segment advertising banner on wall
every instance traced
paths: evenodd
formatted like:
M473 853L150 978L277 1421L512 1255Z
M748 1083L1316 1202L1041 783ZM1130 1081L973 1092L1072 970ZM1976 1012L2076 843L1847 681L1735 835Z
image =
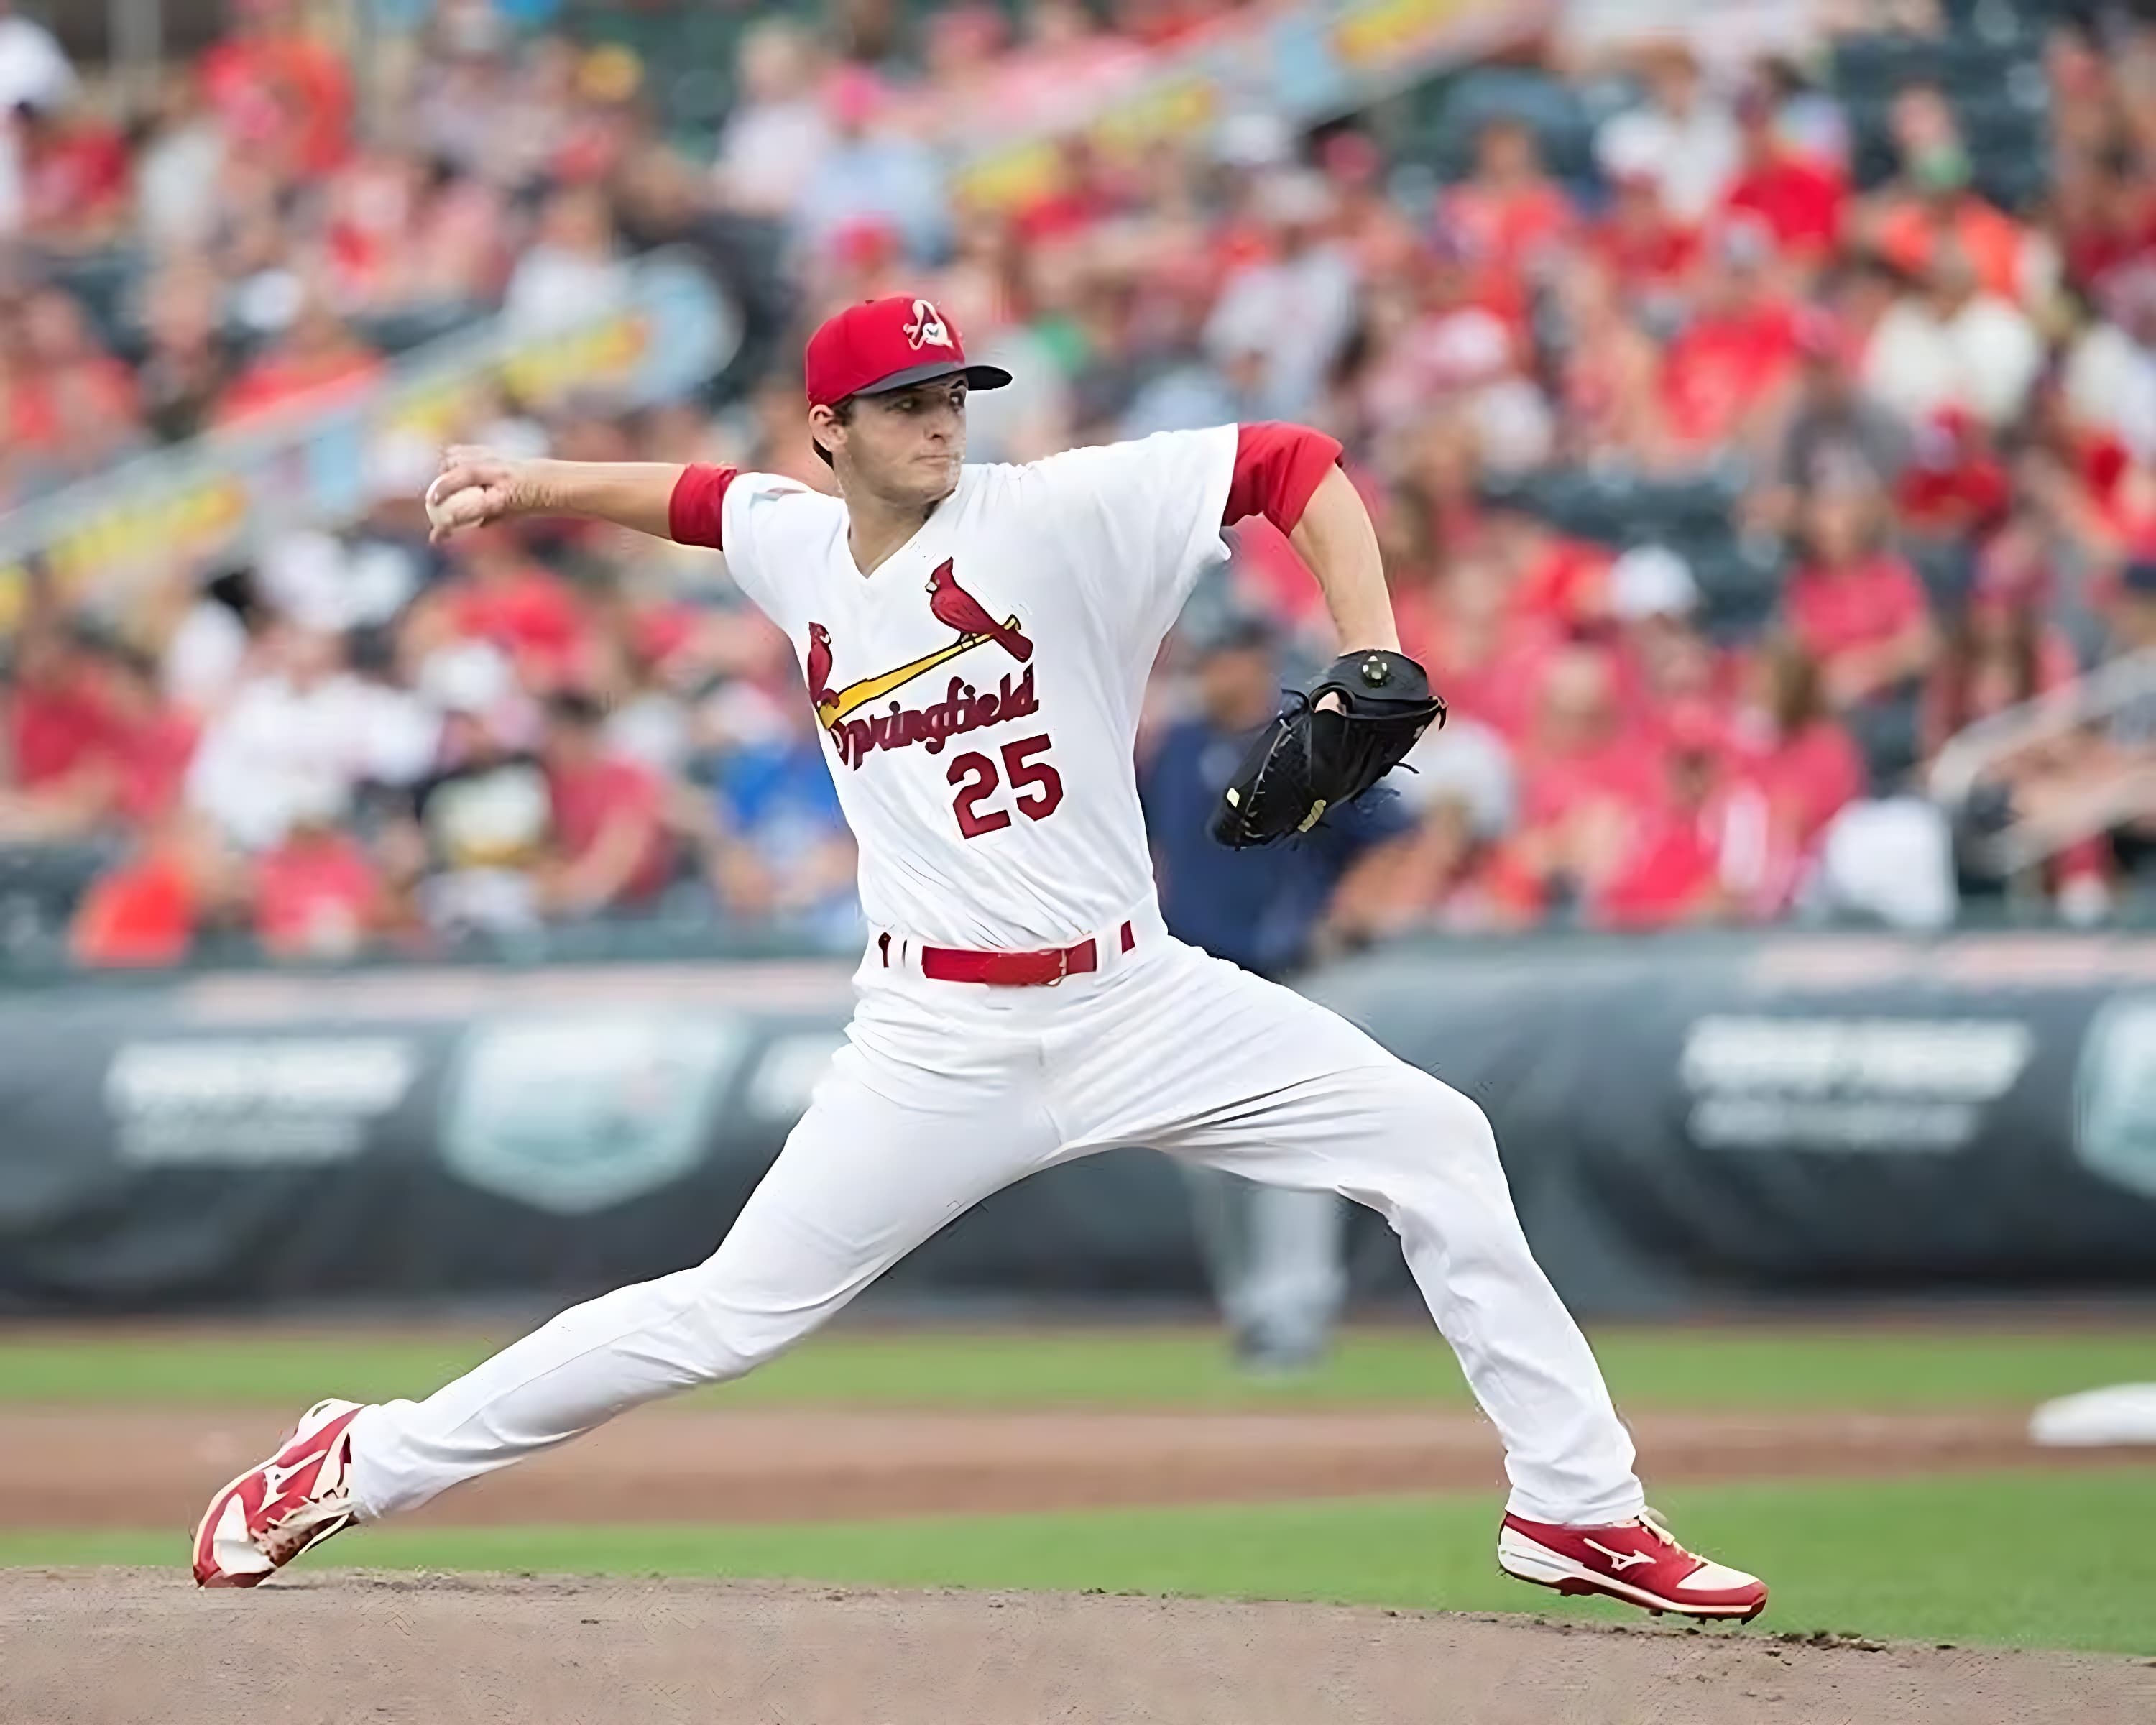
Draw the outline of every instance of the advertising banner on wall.
M680 1268L707 1255L781 1147L841 1038L851 999L844 966L809 962L238 975L0 994L0 1309L131 1312L347 1296L572 1296ZM1517 1202L1545 1266L1583 1311L1638 1312L1741 1296L2156 1286L2156 941L2043 937L1919 941L1720 938L1428 947L1385 953L1314 978L1311 990L1482 1104L1496 1125ZM1164 1159L1137 1147L1061 1168L1002 1193L901 1265L893 1285L916 1292L1195 1294L1201 1285L1183 1183ZM1358 1289L1406 1293L1404 1273L1374 1216L1358 1222Z
M0 997L0 1310L141 1311L340 1297L575 1294L680 1269L708 1255L777 1153L841 1040L850 1004L850 967L808 963L239 976ZM1029 1183L927 1245L898 1274L900 1286L996 1289L1199 1285L1179 1180L1159 1158L1136 1152Z
M1466 1088L1491 1111L1530 1231L1563 1236L1569 1264L1546 1256L1553 1276L1599 1305L1702 1294L2156 1285L2156 942L2095 937L1961 937L1928 943L1887 936L1594 943L1560 958L1446 964L1440 987L1404 957L1381 960L1328 980L1325 991L1403 1054Z

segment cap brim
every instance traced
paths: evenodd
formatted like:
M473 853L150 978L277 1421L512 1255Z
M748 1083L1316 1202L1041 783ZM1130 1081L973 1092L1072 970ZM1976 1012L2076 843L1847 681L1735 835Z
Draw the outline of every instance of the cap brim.
M992 390L1006 387L1014 381L1012 374L1000 367L976 363L956 365L947 362L932 362L894 372L854 392L858 396L881 395L945 377L962 375L973 390Z

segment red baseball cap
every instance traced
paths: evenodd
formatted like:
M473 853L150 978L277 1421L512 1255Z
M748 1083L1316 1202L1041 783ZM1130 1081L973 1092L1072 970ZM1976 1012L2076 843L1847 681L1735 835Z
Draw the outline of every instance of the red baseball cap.
M927 299L896 295L851 305L824 321L808 339L804 353L804 382L808 404L830 406L851 395L885 393L943 377L964 376L972 389L995 389L1011 383L1012 375L999 367L968 362L957 326Z

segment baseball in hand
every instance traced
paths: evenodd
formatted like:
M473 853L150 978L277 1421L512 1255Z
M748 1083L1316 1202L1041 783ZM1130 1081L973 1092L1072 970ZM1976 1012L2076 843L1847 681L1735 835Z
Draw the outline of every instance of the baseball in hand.
M447 452L441 471L427 488L424 501L433 536L438 542L459 531L485 525L511 513L516 476L510 463L485 449L458 447Z
M430 484L425 495L425 509L430 526L439 533L445 533L484 522L492 511L487 489L475 485L454 485L455 475L444 473Z

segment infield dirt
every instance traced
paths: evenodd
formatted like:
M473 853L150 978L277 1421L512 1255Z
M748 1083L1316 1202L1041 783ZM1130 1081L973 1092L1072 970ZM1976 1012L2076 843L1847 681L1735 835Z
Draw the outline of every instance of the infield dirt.
M1315 1606L1035 1594L892 1592L770 1584L298 1574L253 1594L198 1594L177 1571L0 1571L0 1719L31 1725L1320 1725L1457 1720L1483 1725L2144 1725L2156 1716L2156 1671L2143 1662L2092 1656L1799 1642L1678 1630L1609 1630L1505 1619Z

